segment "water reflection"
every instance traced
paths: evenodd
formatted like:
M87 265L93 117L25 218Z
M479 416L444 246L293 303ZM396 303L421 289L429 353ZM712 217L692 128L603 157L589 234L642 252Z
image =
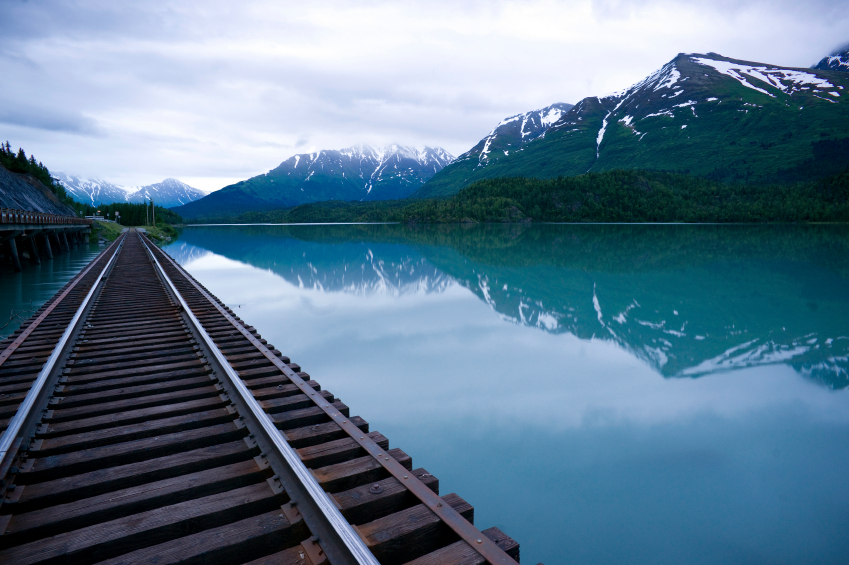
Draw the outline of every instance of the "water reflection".
M833 389L849 385L849 231L844 226L511 226L432 226L413 228L402 226L287 226L201 227L187 229L168 251L185 264L209 252L273 272L297 287L365 296L381 293L397 296L413 292L443 292L452 285L464 286L492 308L504 321L538 328L546 332L615 342L666 377L694 377L746 367L779 363L790 365L801 375Z
M849 491L843 476L849 464L849 404L845 399L849 237L843 227L647 226L221 226L187 228L167 250L214 293L318 380L440 480L442 492L457 492L474 505L477 525L498 526L522 542L522 563L674 563L846 563Z
M61 254L56 254L53 259L42 258L41 264L35 264L26 259L22 260L23 272L15 273L8 264L0 266L0 337L6 337L19 328L21 323L27 319L91 261L103 248L93 244L86 244Z

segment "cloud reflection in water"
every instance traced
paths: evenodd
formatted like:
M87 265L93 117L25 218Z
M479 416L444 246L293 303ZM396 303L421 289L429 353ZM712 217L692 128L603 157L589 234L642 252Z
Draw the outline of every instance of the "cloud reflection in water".
M478 525L497 525L523 543L523 562L743 563L747 562L840 563L849 550L843 536L827 534L849 526L844 510L849 498L841 473L849 464L849 409L845 392L849 291L844 233L790 228L788 234L757 228L689 232L650 225L670 233L660 235L631 227L573 226L467 230L445 228L276 226L188 228L168 251L213 292L292 359L443 481L443 492L457 491L475 505Z

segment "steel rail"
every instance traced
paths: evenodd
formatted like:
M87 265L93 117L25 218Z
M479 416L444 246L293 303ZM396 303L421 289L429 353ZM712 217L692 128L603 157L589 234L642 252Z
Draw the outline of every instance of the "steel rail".
M294 371L266 347L197 283L169 256L163 252L163 256L245 337L291 380L315 405L319 407L358 444L427 507L433 512L464 541L492 565L515 565L516 561L453 508L384 450L373 440L320 395ZM247 390L238 375L234 380L246 391ZM266 417L260 421L268 421L273 428L273 423ZM223 365L230 370L230 365L224 360ZM256 404L252 394L247 393L251 400ZM273 436L276 440L280 432ZM257 409L262 411L258 404ZM309 478L314 480L310 473ZM298 458L298 463L303 466ZM288 447L288 443L282 442Z
M343 516L337 507L320 485L292 447L287 442L215 343L206 331L189 306L141 235L138 236L168 286L193 324L198 335L226 373L240 399L263 428L264 432L292 470L339 539L359 565L380 565L359 535Z
M42 367L38 375L23 401L0 438L0 468L2 468L9 453L13 451L11 447L40 394L63 350L88 304L97 289L99 284L123 246L124 238L122 237L111 257L96 279L60 338L47 361ZM50 310L64 298L70 290L70 288L51 305ZM93 266L96 261L92 261L92 263L86 271L77 278L78 282ZM39 317L39 321L46 315L47 311Z

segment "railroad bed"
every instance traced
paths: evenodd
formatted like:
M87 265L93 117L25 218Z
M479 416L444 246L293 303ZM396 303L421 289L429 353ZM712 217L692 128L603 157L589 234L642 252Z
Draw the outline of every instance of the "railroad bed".
M0 347L0 473L4 497L0 510L0 563L129 563L278 564L507 564L519 561L519 544L496 528L480 531L473 526L473 507L455 493L439 497L439 479L412 464L411 458L363 420L266 341L134 229L111 245Z

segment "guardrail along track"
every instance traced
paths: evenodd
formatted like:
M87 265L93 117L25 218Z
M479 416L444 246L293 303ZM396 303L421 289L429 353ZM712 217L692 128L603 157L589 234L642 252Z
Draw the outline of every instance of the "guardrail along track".
M14 209L0 208L0 224L62 224L85 225L91 225L92 221L89 219L79 218L75 216L65 216L46 213Z
M299 564L498 564L518 561L518 544L495 527L481 532L472 526L473 507L457 495L437 496L439 481L424 469L413 467L411 458L358 417L350 417L348 408L262 338L154 246L129 233L94 297L57 382L46 411L27 416L37 425L34 435L26 439L8 477L15 479L0 509L0 563L146 563Z

